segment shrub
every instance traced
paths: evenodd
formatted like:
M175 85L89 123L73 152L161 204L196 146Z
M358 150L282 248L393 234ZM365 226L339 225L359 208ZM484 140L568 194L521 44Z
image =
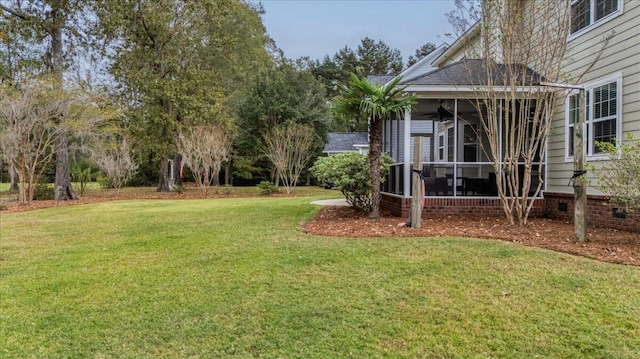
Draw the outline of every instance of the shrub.
M180 194L184 192L185 191L185 187L181 184L175 184L177 185L172 185L170 189L171 192L179 193Z
M278 192L278 188L272 183L269 181L261 181L257 186L259 190L261 195L270 195Z
M109 178L103 175L104 174L99 174L96 179L96 180L101 188L106 189L113 188L113 186Z
M367 212L371 210L371 183L369 173L369 162L367 156L354 152L349 152L327 157L319 158L311 169L311 173L320 181L326 184L330 184L339 189L344 195L348 204L357 210ZM384 154L381 160L381 179L383 183L389 171L389 166L393 161L388 155Z
M616 206L623 212L632 212L640 210L640 139L628 133L627 137L628 141L619 143L617 147L614 143L597 143L598 147L610 155L611 160L604 165L601 169L596 171L599 176L599 186L603 193L610 196L609 202L612 206Z
M54 189L51 185L44 183L39 183L41 184L37 184L35 189L34 196L33 200L53 200L55 197Z

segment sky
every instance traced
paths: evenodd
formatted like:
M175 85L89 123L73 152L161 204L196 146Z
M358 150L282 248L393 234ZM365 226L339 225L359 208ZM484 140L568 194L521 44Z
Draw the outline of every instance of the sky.
M453 39L445 34L453 32L444 14L456 8L453 0L261 0L266 12L263 18L268 34L276 41L276 45L284 51L286 57L293 59L308 55L311 59L321 59L326 55L332 56L346 45L355 51L362 38L369 37L376 41L381 40L393 49L399 49L406 64L407 57L414 54L416 49L429 41L438 46L443 43L451 43Z

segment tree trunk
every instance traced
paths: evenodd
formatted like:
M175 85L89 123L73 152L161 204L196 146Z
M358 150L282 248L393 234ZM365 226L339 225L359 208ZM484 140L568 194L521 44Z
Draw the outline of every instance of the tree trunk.
M77 195L73 191L71 185L71 181L69 167L69 160L68 155L69 153L67 139L67 134L64 129L56 139L56 160L55 183L54 187L55 189L55 200L63 200L78 199Z
M182 157L183 159L182 154L177 153L174 157L173 164L173 183L178 186L182 185L181 167Z
M9 167L10 187L10 192L16 192L20 189L19 188L17 180L17 174L15 166L13 162L11 162Z
M167 157L163 157L160 162L159 181L158 187L157 188L157 192L168 192L170 191L169 182L169 175L168 171L169 161Z
M372 196L371 207L371 211L369 214L369 218L375 219L380 217L379 213L380 197L380 187L381 181L380 174L381 150L382 122L378 119L372 117L370 128L370 139L369 160Z
M231 166L230 162L227 162L225 165L225 185L231 185L231 175L230 177Z
M213 170L214 172L212 178L212 186L217 187L221 186L220 185L220 179L219 181L220 173L220 167L218 166L217 170L215 167Z
M56 153L55 196L55 200L66 200L79 198L74 193L71 184L69 165L69 154L67 133L66 129L62 128L60 134L56 140ZM48 31L51 38L51 62L50 66L55 80L54 84L56 92L63 92L63 72L64 66L62 36L62 29L65 24L65 18L64 13L58 8L52 5L51 16L52 28ZM65 126L60 124L58 119L58 125Z

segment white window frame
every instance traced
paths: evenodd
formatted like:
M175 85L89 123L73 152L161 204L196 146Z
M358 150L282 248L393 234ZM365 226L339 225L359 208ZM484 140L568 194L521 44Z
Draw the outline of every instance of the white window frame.
M438 146L437 161L442 162L444 162L446 158L446 131L443 131L438 133Z
M457 162L466 163L475 163L480 162L480 148L479 127L478 123L470 121L464 120L460 120L459 128L462 128L459 139L458 153L462 155L462 159ZM464 150L466 145L474 145L476 148L475 155L475 159L471 162L466 162L464 158ZM466 126L471 126L473 131L473 142L466 142L465 131Z
M442 130L438 132L438 153L436 157L438 162L452 163L457 162L455 156L455 145L456 141L455 136L455 127L452 123L445 125ZM449 151L449 147L451 147L451 144L449 140L449 133L450 129L454 131L453 136L453 146L452 151L454 152ZM443 149L443 159L440 158L440 149ZM453 160L449 160L450 155L452 156Z
M622 101L623 97L622 88L622 74L620 73L615 75L604 78L588 83L584 85L588 99L589 106L588 113L588 118L586 118L586 130L583 135L588 137L586 138L585 151L587 160L607 160L610 158L607 154L595 152L594 135L595 137L594 123L604 121L600 117L598 121L594 121L595 112L594 97L594 89L615 82L616 86L616 132L615 136L618 141L622 138ZM573 161L573 155L569 154L571 150L570 146L572 139L570 135L570 128L574 126L570 121L570 100L571 96L578 94L578 91L572 91L567 96L565 100L565 162L569 162Z
M606 23L622 14L624 11L624 0L618 0L618 5L617 10L596 21L595 18L595 0L586 0L589 1L590 11L590 15L589 24L583 28L573 33L570 33L568 37L568 42ZM569 11L571 12L571 6L582 0L571 0L569 7Z

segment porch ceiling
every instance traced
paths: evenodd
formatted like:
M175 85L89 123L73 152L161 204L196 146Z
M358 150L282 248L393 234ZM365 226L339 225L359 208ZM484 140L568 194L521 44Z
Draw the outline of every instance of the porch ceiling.
M450 97L444 97L437 99L419 99L413 107L411 111L411 120L433 120L438 121L437 115L438 107L443 106L448 111L452 113L454 111L455 99ZM465 114L473 116L477 111L475 106L473 100L467 100L458 98L457 107L459 117L460 116L464 116Z

